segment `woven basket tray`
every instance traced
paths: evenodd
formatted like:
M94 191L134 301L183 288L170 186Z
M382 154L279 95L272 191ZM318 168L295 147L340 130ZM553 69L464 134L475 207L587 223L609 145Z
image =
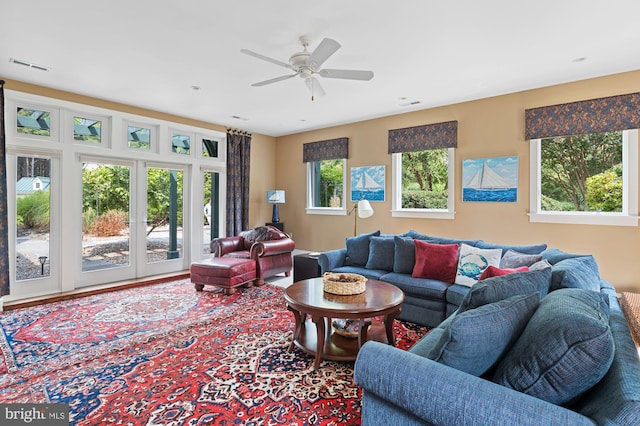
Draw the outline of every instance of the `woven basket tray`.
M341 295L350 295L359 294L365 291L367 279L363 275L348 273L332 273L328 272L323 275L323 288L325 292Z

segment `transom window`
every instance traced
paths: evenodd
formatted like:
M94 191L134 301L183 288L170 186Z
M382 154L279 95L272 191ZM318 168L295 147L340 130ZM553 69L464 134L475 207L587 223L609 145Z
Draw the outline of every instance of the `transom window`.
M47 137L51 136L51 112L35 109L17 107L17 131L19 134L43 136Z

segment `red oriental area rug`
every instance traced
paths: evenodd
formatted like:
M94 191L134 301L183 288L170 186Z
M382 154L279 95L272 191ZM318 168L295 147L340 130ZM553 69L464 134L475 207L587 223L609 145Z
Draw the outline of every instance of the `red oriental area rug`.
M207 288L201 293L196 292L188 280L180 280L0 313L0 403L69 403L71 424L80 425L111 424L144 425L237 425L241 424L270 425L347 425L360 423L360 391L353 381L353 363L323 361L317 371L312 370L313 358L297 349L288 352L294 323L293 316L285 307L282 288L268 285L246 289L233 295L225 295L217 289ZM395 320L394 329L398 347L406 349L427 332L427 328Z

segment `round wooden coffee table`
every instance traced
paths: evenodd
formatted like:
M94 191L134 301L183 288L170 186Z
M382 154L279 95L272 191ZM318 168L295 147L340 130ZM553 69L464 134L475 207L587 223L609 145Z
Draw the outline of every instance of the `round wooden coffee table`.
M344 361L355 360L361 346L369 339L385 342L395 346L395 339L393 333L393 320L401 311L401 305L404 300L404 293L398 288L385 282L369 279L366 284L366 291L357 295L337 295L324 292L322 278L314 278L296 282L285 290L285 299L289 310L293 312L295 319L295 328L290 350L295 346L308 353L315 356L314 369L318 368L321 359ZM333 318L359 319L359 332L357 338L344 337L334 331L331 324ZM383 316L382 324L372 324L372 317Z

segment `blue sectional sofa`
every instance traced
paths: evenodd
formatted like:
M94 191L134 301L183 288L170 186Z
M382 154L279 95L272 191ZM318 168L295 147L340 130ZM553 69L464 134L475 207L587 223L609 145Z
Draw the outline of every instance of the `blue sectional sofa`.
M640 425L640 359L613 287L600 277L597 264L593 256L568 254L556 249L542 248L540 254L547 266L488 278L471 285L449 296L456 284L434 285L427 304L412 300L411 316L432 322L446 317L407 352L375 341L363 344L355 364L354 380L363 390L362 425L369 425L611 425ZM345 265L346 252L327 252L321 267L361 273L370 268ZM395 272L383 269L367 275L382 279ZM431 281L416 281L414 285L432 285ZM447 315L448 305L456 305L456 310ZM405 239L415 237L416 232L399 236ZM495 247L491 244L476 242L476 246ZM412 297L419 300L418 291L413 291ZM351 248L351 257L359 254ZM343 264L333 268L341 258ZM394 263L403 260L394 256ZM363 261L352 259L346 263Z
M547 248L546 244L513 246L488 243L481 240L462 240L426 235L412 230L404 234L394 235L381 235L379 231L361 235L347 239L345 248L320 253L318 260L322 272L338 272L357 273L369 278L378 279L396 285L406 294L399 319L435 328L447 317L457 310L469 290L468 286L436 279L413 277L412 274L416 260L415 251L415 240L444 245L455 244L463 244L484 249L501 249L505 254L509 249L526 254L540 254Z

